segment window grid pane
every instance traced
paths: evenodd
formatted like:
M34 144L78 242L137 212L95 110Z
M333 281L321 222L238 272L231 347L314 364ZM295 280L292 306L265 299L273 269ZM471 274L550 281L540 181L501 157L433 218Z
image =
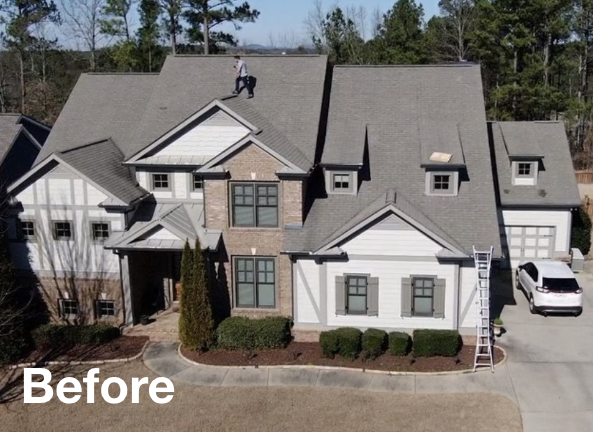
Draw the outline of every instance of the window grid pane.
M115 302L113 301L100 300L99 299L97 308L99 317L115 317Z
M261 184L233 184L232 189L233 221L233 226L252 227L278 227L278 189L277 185Z
M519 163L518 166L518 175L523 176L530 176L531 174L531 163Z
M413 278L413 316L433 316L434 285L434 279L430 278Z
M192 186L194 191L199 191L203 190L203 179L202 177L197 175L193 175L192 180Z
M110 232L109 224L107 223L93 223L92 225L92 229L93 239L96 240L104 240L109 238Z
M56 239L70 239L72 235L71 234L71 226L70 222L55 222L54 225L54 235Z
M349 314L367 314L367 278L364 276L347 276L347 310Z
M450 180L450 175L435 175L434 178L434 190L449 190Z
M78 301L76 300L69 300L63 299L59 302L61 303L61 313L62 317L67 318L73 316L77 316L78 314Z
M21 221L20 224L20 229L21 237L24 238L31 238L35 237L35 233L34 222L30 221Z
M333 189L336 190L349 190L350 188L350 175L346 174L333 174Z
M168 189L169 187L169 174L152 174L153 189Z
M235 259L236 272L237 306L240 307L265 308L271 308L275 307L275 264L273 259L241 258Z

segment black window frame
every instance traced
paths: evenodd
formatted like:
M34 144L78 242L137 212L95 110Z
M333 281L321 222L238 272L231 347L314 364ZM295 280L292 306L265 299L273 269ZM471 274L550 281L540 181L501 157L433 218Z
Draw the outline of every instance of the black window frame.
M434 297L436 281L435 277L425 276L416 276L412 278L412 316L417 317L434 317ZM416 298L431 298L431 313L417 313L415 308L416 302ZM430 281L432 285L431 287L417 287L416 285L418 281ZM417 295L416 289L422 289L423 291L422 295ZM427 296L424 290L430 290L431 294Z
M191 174L191 191L194 192L200 192L204 190L204 180L202 176L195 174ZM198 183L201 185L198 187L196 187L196 183Z
M36 229L34 220L24 219L17 220L18 233L18 237L20 240L31 241L36 241ZM32 230L32 234L25 234L25 230ZM25 227L25 224L31 224L31 227Z
M111 225L109 222L103 221L91 221L91 236L93 241L96 242L103 242L110 238L111 232ZM106 233L107 231L107 236L105 236L97 237L95 227L97 225L105 225L107 226ZM104 231L106 230L102 230L100 231Z
M59 301L59 314L62 319L75 319L79 317L80 313L80 304L78 300L74 299L70 299L60 298ZM65 312L66 309L71 310L75 308L76 312L75 314L71 313L67 314ZM69 306L66 305L68 302Z
M345 286L346 294L345 292L346 299L345 303L347 315L367 315L368 311L368 301L369 279L369 275L351 274L345 276ZM364 303L365 305L364 310L350 310L350 297L364 297ZM351 294L351 288L356 288L356 294ZM359 290L364 287L364 294L360 294ZM356 281L355 285L351 285L351 281ZM364 282L363 284L359 284L362 279Z
M111 300L97 299L95 305L96 316L98 319L105 318L116 318L116 304L115 300ZM111 314L103 314L103 310L109 311L110 309L113 313ZM103 307L102 303L105 304L109 304L108 307Z
M234 277L235 307L249 309L275 309L277 302L277 267L275 258L271 257L234 257L233 262L234 269L233 273ZM239 301L239 283L250 284L247 275L252 272L251 278L253 287L253 303L247 304L241 304ZM273 285L274 295L274 301L273 305L259 305L259 295L260 285ZM260 282L260 276L259 263L261 262L272 263L273 268L272 272L273 276L273 283L267 282ZM247 270L247 265L242 271L239 264L240 261L252 263L251 270ZM239 273L245 273L244 282L240 281ZM269 273L266 268L263 272L267 275Z
M171 191L171 173L150 173L150 182L151 190L156 191ZM165 179L157 179L157 176L165 176ZM161 184L157 187L157 182ZM162 185L166 182L166 186Z
M72 221L64 220L60 220L56 221L52 221L52 232L54 240L59 241L68 241L72 240L74 236L73 233L73 226ZM58 227L58 224L68 224L68 228L69 236L58 235L59 230L64 231L67 229L64 227Z
M279 184L266 182L261 183L255 182L236 182L231 184L230 202L232 227L249 228L279 228L279 199L280 191ZM259 221L258 212L258 208L275 208L275 224L264 224ZM252 208L252 217L253 223L238 223L236 219L236 211L237 207ZM275 188L275 194L269 194L268 188ZM260 188L266 188L266 193L260 195ZM266 199L267 204L260 204L260 198ZM252 194L245 192L245 187L251 188ZM238 193L237 188L244 188L242 193ZM269 203L275 199L275 205ZM243 203L236 203L240 199Z

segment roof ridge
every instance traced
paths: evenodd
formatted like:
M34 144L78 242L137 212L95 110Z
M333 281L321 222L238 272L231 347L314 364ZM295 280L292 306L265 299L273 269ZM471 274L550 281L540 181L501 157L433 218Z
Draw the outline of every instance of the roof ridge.
M335 65L333 69L346 69L363 68L367 69L372 68L467 68L479 66L479 64L471 62L465 62L461 63L441 64L406 64L384 65Z
M317 58L328 57L324 54L244 54L239 53L239 54L210 55L198 54L172 54L168 57L181 58L206 58L210 59L227 58L234 58L234 56L239 55L242 57L251 58L258 57L271 58L275 57L286 58Z
M160 214L158 220L161 221L162 221L170 214L174 211L183 206L183 203L178 203L180 204L175 205L170 209L165 212L161 215Z
M102 139L90 142L71 148L58 152L59 155L65 154L85 148L95 145L110 141L113 144L117 147L121 154L121 150L110 137Z

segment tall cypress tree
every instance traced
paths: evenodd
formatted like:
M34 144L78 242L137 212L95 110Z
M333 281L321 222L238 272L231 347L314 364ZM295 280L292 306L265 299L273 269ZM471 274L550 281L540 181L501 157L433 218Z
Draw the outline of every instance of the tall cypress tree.
M190 255L191 251L187 242L184 251L184 255L182 261L182 280L181 313L179 326L180 338L182 344L191 349L196 350L204 350L210 347L214 341L214 322L212 316L212 311L209 299L207 275L203 261L203 255L201 251L200 243L197 239L193 255L193 266L191 266L191 275L189 269Z

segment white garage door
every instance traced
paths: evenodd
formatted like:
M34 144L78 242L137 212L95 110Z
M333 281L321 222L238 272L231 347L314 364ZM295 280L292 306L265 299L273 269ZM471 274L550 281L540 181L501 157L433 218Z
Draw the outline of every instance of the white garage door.
M555 239L555 227L545 226L505 226L501 231L501 237L503 248L508 250L511 266L515 267L523 260L552 258L554 249Z

